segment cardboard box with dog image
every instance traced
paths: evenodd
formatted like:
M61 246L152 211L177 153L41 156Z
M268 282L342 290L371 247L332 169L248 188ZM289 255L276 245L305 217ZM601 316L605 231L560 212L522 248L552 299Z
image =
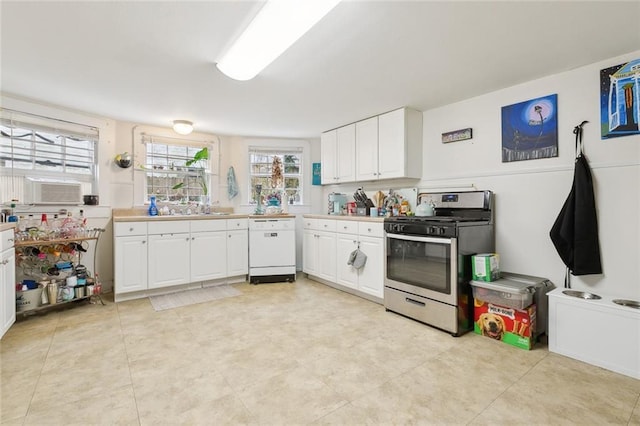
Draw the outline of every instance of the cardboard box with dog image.
M476 299L474 306L474 329L475 333L524 349L529 350L532 348L535 342L536 318L536 305L533 304L526 308L521 310L497 305Z

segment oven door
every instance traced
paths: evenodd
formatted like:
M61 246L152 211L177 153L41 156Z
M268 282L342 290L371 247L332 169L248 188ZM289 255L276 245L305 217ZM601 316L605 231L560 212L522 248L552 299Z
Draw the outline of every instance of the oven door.
M457 305L458 292L457 279L457 238L437 238L387 233L386 242L385 286L415 294L455 306Z

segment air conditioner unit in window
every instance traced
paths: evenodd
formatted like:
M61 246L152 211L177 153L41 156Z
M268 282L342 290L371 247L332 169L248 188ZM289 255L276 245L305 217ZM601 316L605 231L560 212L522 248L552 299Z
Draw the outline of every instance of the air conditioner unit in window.
M27 178L25 184L25 204L45 204L68 205L75 205L82 204L83 195L82 192L82 184L79 182L38 179Z

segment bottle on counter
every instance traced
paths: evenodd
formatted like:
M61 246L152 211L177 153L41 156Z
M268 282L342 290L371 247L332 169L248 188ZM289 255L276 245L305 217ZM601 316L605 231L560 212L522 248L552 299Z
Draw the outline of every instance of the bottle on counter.
M150 205L148 211L149 216L157 216L158 214L158 209L156 203L156 198L155 196L151 196L150 199Z
M7 222L18 222L18 216L15 215L15 209L16 205L15 203L11 203L10 207L10 211L8 216L7 218Z

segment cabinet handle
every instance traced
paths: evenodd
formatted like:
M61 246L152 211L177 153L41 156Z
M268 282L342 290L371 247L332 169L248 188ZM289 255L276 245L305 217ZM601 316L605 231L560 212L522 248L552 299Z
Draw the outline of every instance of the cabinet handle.
M189 241L189 237L188 238L187 236L186 241ZM193 239L193 238L192 237L192 239Z
M131 228L130 226L129 231L132 232L133 230L132 226Z
M367 232L371 232L371 228L369 228L368 227Z
M195 240L195 237L192 237L191 240ZM188 238L187 239L188 241Z
M143 239L142 244L146 244L146 240L144 240Z
M7 242L14 242L14 239L13 238L9 238L8 240L7 238Z

